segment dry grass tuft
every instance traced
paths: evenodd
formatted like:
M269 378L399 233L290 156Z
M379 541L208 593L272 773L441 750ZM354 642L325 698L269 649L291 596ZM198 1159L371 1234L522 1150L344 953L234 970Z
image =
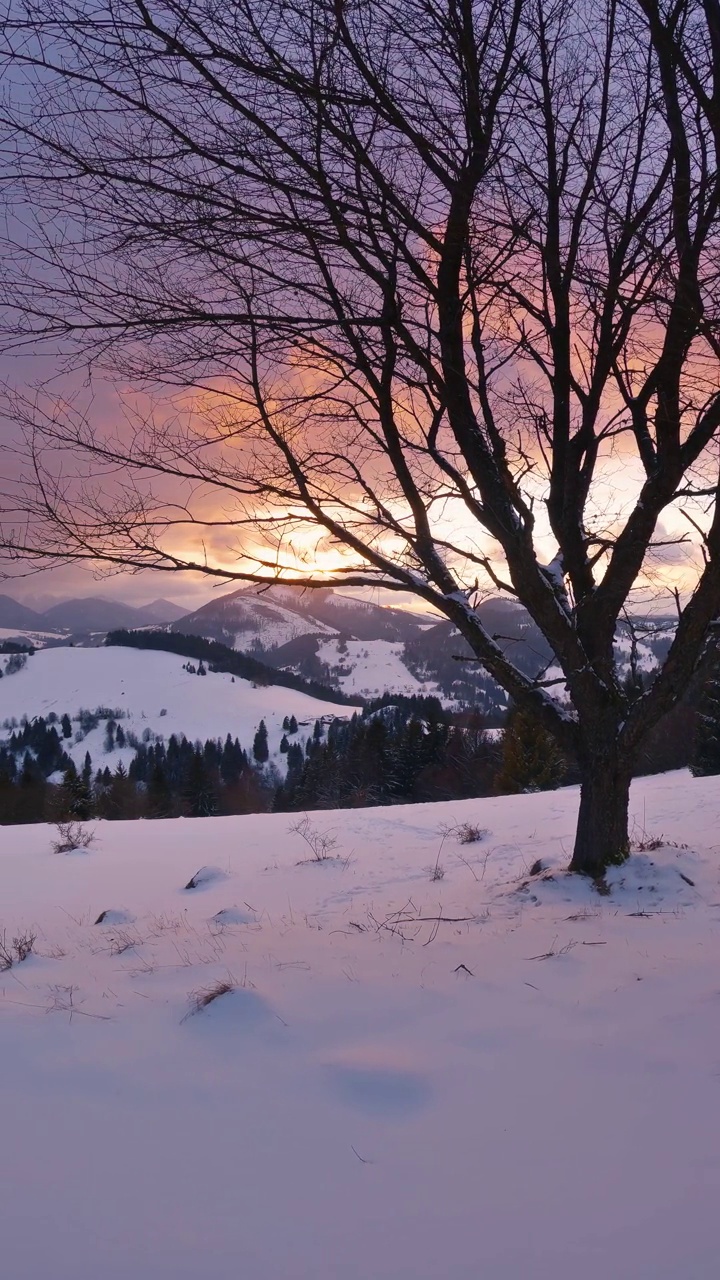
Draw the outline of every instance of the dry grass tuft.
M219 998L237 989L237 983L229 977L190 993L189 997L190 1005L186 1018L199 1013Z
M127 951L132 950L138 945L139 939L128 931L119 929L116 933L110 936L110 954L114 956L118 956L123 954Z

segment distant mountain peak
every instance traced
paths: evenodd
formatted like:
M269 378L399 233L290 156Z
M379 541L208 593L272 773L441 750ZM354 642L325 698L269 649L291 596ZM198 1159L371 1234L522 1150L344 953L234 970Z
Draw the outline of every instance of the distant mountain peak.
M426 620L404 611L343 595L332 587L308 588L301 584L279 583L265 587L252 584L229 592L173 623L173 630L202 635L240 649L262 646L265 650L279 648L304 636L323 638L345 636L361 641L385 640L403 642L414 637Z
M163 598L159 598L147 604L137 607L137 612L143 614L149 623L166 624L174 622L188 614L188 609Z
M73 632L101 632L120 627L145 626L152 619L146 619L141 611L121 602L99 597L76 598L60 602L44 612L42 619L45 624Z
M4 594L0 594L0 628L7 629L17 628L22 629L44 629L44 616L9 596Z

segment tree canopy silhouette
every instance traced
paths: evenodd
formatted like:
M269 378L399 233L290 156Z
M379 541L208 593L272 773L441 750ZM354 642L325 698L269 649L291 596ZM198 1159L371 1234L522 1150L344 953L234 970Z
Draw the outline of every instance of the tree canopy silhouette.
M720 605L720 511L718 507L720 19L712 0L325 0L13 0L2 27L2 143L10 177L6 289L16 343L54 344L143 387L156 407L113 428L56 396L15 396L7 411L24 426L26 462L4 502L5 548L18 557L201 571L224 579L338 581L410 590L453 622L487 670L577 758L583 779L573 868L595 876L626 855L629 783L642 738L687 686ZM675 638L660 673L645 691L624 689L613 652L617 627L640 587L651 587L663 557L686 567ZM488 590L520 599L555 653L561 674L522 672L506 645L483 627L475 606Z

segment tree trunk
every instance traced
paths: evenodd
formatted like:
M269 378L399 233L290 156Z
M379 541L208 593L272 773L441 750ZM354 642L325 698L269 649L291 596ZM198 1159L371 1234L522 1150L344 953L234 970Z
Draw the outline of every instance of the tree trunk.
M580 803L574 850L569 870L597 879L602 878L609 866L620 864L626 860L629 852L628 818L629 794L632 771L630 762L621 758L614 747L601 753L595 752L581 764L582 774Z

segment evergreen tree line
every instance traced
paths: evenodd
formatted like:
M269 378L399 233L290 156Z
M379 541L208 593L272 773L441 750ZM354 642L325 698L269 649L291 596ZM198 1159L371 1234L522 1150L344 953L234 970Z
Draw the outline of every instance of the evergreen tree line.
M380 698L381 707L346 721L333 721L324 740L314 734L303 753L289 748L287 777L275 792L275 810L303 810L307 808L334 808L449 800L552 789L575 779L575 767L535 717L511 708L502 736L488 734L487 720L479 710L449 714L436 698L406 699L408 703L422 704L422 708L397 707Z
M694 776L720 775L720 642L715 635L709 643L695 676L685 695L672 711L664 717L648 736L640 760L640 772L651 773L689 767Z
M194 743L173 734L166 743L146 730L147 740L139 741L110 715L105 724L104 764L97 769L88 751L79 770L65 748L74 735L70 716L42 718L15 726L0 751L0 824L101 817L111 819L170 817L343 807L461 798L494 794L502 778L502 789L522 790L557 785L566 763L552 753L539 728L521 724L523 740L533 741L524 758L516 756L512 772L506 761L508 747L518 736L512 729L505 735L504 750L488 736L480 713L451 714L434 698L405 698L400 706L378 699L379 706L347 721L334 720L327 730L318 719L307 741L299 739L297 718L285 716L280 750L288 762L285 780L270 764L267 728L261 721L249 752L233 737ZM129 766L107 762L108 754L128 745L135 751ZM97 726L97 713L83 713L88 725Z
M44 734L21 735L31 739L23 748L18 741L19 735L13 734L9 742L0 747L0 823L5 824L38 822L50 819L48 804L50 788L47 776L62 769L64 776L70 771L75 771L75 765L62 747L60 738L53 726Z
M256 735L252 760L236 738L193 743L173 734L166 744L161 741L138 743L128 769L121 760L113 769L109 764L94 770L91 754L87 751L81 771L63 748L63 739L55 725L38 719L15 731L0 749L0 824L67 820L152 818L259 812L270 809L279 778L275 771L260 768L268 758L266 726L262 723ZM122 727L108 720L105 749L126 744Z
M74 731L68 714L16 724L0 749L0 824L64 820L154 818L351 807L448 800L542 790L577 781L576 767L534 717L511 707L502 736L491 735L480 711L450 712L434 697L394 699L385 696L349 720L333 720L327 728L318 720L307 740L301 739L295 716L285 716L280 749L288 764L285 778L270 764L267 726L261 721L249 751L234 737L194 743L173 734L166 743L147 729L142 742L124 729L108 708L82 713L74 737L99 723L98 712L107 712L104 745L105 763L97 769L88 751L79 770L66 750ZM693 770L697 773L720 773L720 680L706 685L694 740ZM644 773L668 766L662 753L683 734L665 733L646 753ZM135 750L129 766L107 762L108 754L127 745Z
M278 811L365 806L460 798L492 794L499 765L498 746L488 738L482 717L476 712L451 717L436 699L426 699L425 717L392 704L346 721L334 720L325 735L316 731L303 749L298 744L289 746L287 776L275 792L274 808Z
M694 776L708 776L720 774L720 660L714 664L713 672L704 687L698 704L694 738L694 747L690 766Z

